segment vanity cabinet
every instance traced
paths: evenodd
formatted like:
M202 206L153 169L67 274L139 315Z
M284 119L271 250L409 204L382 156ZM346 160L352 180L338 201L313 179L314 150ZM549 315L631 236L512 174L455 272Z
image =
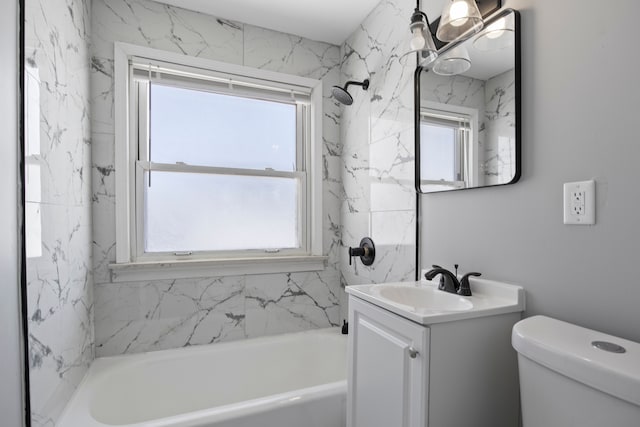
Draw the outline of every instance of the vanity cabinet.
M349 318L350 330L348 353L349 367L348 379L347 426L352 427L421 427L425 426L425 413L424 402L427 402L428 384L429 329L356 298L351 298L349 302L350 310Z
M517 427L519 420L519 406L517 358L510 344L511 327L522 318L520 311L423 325L350 294L349 310L347 427Z

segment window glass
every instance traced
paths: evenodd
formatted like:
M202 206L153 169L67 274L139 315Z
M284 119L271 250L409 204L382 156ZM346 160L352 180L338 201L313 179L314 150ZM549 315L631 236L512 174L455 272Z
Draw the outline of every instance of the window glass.
M442 180L451 182L457 180L456 159L457 141L455 128L422 122L420 131L423 148L421 151L421 178L427 180Z
M218 251L256 249L293 248L301 246L298 240L298 195L299 181L294 178L263 177L151 171L151 186L147 179L144 186L145 208L145 252Z
M152 83L150 89L150 158L152 162L174 164L178 162L195 165L263 170L269 168L281 171L296 171L296 108L295 104L219 94L207 91L181 88Z

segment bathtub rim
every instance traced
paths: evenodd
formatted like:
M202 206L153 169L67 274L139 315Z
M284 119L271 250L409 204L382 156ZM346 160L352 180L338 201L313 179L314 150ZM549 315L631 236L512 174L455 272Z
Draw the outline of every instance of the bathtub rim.
M257 414L275 407L281 408L298 404L342 395L346 396L347 386L346 379L312 386L214 407L197 410L156 419L127 424L104 424L91 416L91 392L84 392L87 387L91 391L92 383L100 380L109 369L116 369L121 365L125 367L150 361L160 361L174 358L176 354L198 354L214 351L219 351L229 347L255 345L276 340L290 340L302 335L317 335L335 338L344 337L346 365L346 335L341 335L339 327L332 327L258 337L233 341L130 354L99 357L94 360L61 415L58 427L192 427L205 422L222 422L233 419L240 415L245 416Z

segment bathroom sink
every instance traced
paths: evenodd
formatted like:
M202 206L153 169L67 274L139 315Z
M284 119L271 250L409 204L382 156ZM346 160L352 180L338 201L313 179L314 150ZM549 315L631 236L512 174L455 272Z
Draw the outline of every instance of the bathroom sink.
M408 319L424 325L508 313L525 311L525 296L523 287L485 279L471 278L470 284L473 295L468 297L446 292L438 289L439 279L432 281L403 282L346 286L346 292L352 296L364 300Z
M440 311L459 311L468 310L473 307L473 303L467 298L441 291L434 287L430 286L413 287L404 285L385 285L383 284L373 288L373 292L378 294L382 298L416 309Z

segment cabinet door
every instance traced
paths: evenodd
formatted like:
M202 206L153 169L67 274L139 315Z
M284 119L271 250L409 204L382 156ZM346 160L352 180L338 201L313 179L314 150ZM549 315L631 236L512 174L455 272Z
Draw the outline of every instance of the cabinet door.
M349 320L350 324L348 357L349 361L347 411L347 427L425 427L428 398L428 345L429 329L352 296L349 301Z

